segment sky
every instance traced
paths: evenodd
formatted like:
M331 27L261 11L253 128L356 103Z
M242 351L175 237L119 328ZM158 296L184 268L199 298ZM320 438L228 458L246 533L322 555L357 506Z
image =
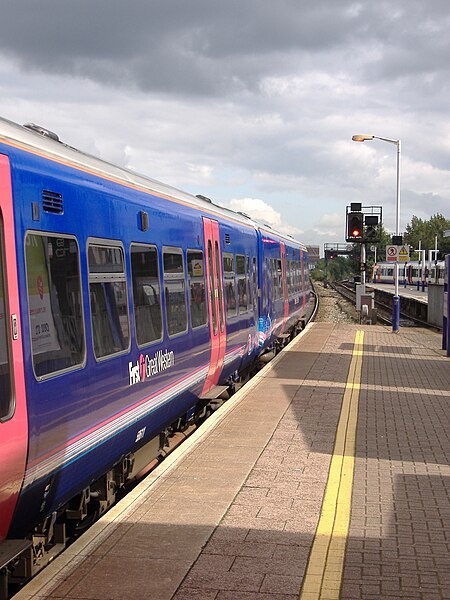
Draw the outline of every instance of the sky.
M2 0L0 27L0 116L19 123L34 122L57 133L62 141L81 150L189 192L210 197L215 203L242 211L310 245L345 242L345 210L353 202L382 207L385 229L395 232L397 146L377 139L358 144L351 140L353 134L368 134L401 141L401 232L414 215L426 220L438 212L450 219L450 5L448 0L220 0Z

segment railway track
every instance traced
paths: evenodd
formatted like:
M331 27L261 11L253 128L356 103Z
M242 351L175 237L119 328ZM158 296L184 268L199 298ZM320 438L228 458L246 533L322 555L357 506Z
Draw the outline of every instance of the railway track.
M355 323L357 315L354 307L354 303L353 299L348 299L335 290L330 286L325 288L322 283L316 282L315 288L318 298L318 308L314 316L313 320L319 322L346 323Z
M392 325L392 304L380 301L375 298L375 306L377 310L377 322L389 325ZM355 304L356 300L356 293L353 284L348 281L341 281L339 282L332 282L330 285L341 295ZM436 327L421 319L401 311L400 316L400 326L407 327L422 327L430 329L436 329Z

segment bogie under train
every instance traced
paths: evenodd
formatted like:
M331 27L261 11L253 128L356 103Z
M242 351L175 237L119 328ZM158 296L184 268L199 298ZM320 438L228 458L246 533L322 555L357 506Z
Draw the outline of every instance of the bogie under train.
M21 582L33 575L65 540L67 528L81 527L95 514L100 514L110 506L120 488L137 476L153 460L163 454L169 435L194 423L220 402L217 397L251 372L264 354L275 349L302 326L309 303L310 289L306 248L291 238L255 223L244 215L217 206L202 197L196 197L83 154L51 137L0 119L0 568L3 597L6 580Z

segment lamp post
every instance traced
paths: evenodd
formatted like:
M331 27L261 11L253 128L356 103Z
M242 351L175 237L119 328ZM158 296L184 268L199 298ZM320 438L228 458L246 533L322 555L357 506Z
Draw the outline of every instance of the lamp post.
M357 135L353 135L351 140L358 142L363 142L377 139L397 145L397 171L396 194L396 236L400 236L400 165L401 145L401 141L389 138L370 135L361 134ZM400 327L400 308L399 285L399 270L398 261L395 264L395 291L393 299L392 328L392 332L398 332Z

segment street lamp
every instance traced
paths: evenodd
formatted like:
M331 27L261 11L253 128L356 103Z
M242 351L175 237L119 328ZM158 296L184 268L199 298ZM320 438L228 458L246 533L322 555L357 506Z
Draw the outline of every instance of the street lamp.
M396 236L400 236L400 165L401 145L401 141L388 138L364 134L352 135L352 140L356 142L361 142L370 141L374 139L378 139L386 142L395 144L397 147L397 173L396 196ZM392 328L393 332L398 332L400 325L400 308L399 285L399 270L398 261L395 264L395 291L393 299L393 309Z

